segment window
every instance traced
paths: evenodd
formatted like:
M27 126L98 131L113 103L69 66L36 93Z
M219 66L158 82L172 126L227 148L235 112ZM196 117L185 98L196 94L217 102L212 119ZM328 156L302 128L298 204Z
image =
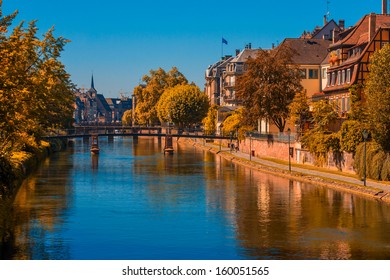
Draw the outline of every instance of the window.
M338 71L337 74L337 85L340 85L341 83L341 71Z
M345 82L345 70L342 70L341 77L341 84L344 84Z
M327 68L322 68L322 77L323 79L327 77Z
M309 79L318 79L318 69L309 69Z
M350 83L351 79L351 69L347 69L346 76L346 83Z
M306 79L306 69L300 69L301 77L302 79Z
M327 75L327 87L331 86L330 85L330 83L331 79L330 78L331 74L329 72Z
M336 77L335 72L332 72L331 75L331 86L334 86L335 84Z

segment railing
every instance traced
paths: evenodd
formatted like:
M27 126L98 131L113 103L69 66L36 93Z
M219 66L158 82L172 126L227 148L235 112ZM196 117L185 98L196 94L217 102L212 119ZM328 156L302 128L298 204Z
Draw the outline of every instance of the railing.
M288 142L290 137L290 141L294 141L296 139L297 135L297 133L292 133L291 131L290 136L288 132L271 133L265 134L264 134L257 132L247 132L246 135L246 137L250 138L250 134L254 139L260 139L269 141Z

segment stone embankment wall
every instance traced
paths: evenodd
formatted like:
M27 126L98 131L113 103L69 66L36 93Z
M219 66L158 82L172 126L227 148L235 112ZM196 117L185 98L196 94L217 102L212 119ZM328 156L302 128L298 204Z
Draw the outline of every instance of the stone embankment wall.
M245 140L239 142L239 148L241 152L248 153L252 150L252 155L257 157L264 158L272 158L279 159L284 161L288 161L289 151L289 143L284 141L273 140L265 139L250 138L246 138ZM314 165L314 159L310 152L302 148L300 143L292 139L290 143L290 147L292 148L292 153L291 162L296 163ZM351 154L347 153L343 153L342 170L346 172L350 172L354 173L353 164L353 159ZM333 159L333 154L329 152L327 163L325 167L332 169L337 169L337 168ZM227 145L227 141L223 144ZM232 142L236 145L237 142Z

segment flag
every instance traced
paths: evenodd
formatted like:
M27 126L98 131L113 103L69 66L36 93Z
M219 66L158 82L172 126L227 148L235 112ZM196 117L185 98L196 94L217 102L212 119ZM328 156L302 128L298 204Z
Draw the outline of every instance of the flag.
M226 44L227 45L228 44L227 40L222 37L222 44Z

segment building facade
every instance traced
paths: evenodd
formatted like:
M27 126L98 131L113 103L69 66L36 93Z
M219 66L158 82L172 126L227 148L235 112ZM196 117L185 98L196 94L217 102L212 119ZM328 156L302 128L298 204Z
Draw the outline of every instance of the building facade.
M324 63L330 64L326 74L327 74L326 85L323 90L324 94L323 97L334 103L340 117L346 117L350 108L351 102L351 98L349 90L353 85L360 84L364 85L366 79L369 73L370 56L376 51L379 50L386 44L390 43L390 16L386 14L376 14L372 13L365 16L354 26L340 33L337 38L329 47L329 52L327 59Z

